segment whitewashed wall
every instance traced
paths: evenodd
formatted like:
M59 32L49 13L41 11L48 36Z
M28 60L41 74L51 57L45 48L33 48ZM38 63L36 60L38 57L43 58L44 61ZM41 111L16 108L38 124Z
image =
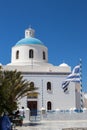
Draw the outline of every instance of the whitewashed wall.
M76 106L75 91L75 85L74 83L70 83L69 88L69 94L66 94L64 93L61 85L62 85L62 81L65 80L61 77L63 76L49 75L43 75L45 76L39 75L24 75L24 78L32 82L34 82L35 86L39 88L38 91L40 94L38 96L38 100L37 98L38 104L38 108L39 110L43 107L47 109L47 102L50 101L52 102L52 107L53 111L55 109L60 109L64 110L65 108L65 110L73 108L77 107ZM47 82L51 82L52 84L52 91L50 92L47 91ZM43 105L42 107L42 103L43 101ZM43 86L43 91L42 89Z

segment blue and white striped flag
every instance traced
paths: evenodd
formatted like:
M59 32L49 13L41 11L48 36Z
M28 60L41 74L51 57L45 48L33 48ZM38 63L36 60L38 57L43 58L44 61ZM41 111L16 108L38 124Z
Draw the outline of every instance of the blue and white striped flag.
M71 74L68 76L67 77L65 81L78 82L80 82L80 66L78 65L79 66L75 66Z
M68 93L68 86L70 82L71 81L64 81L62 84L63 91L67 93Z
M72 72L73 73L75 74L76 72L76 74L79 73L80 73L80 65L76 65L78 66L75 66Z
M70 82L80 82L80 65L76 65L78 66L75 66L71 74L67 76L67 77L62 84L62 88L64 92L68 92L68 86Z

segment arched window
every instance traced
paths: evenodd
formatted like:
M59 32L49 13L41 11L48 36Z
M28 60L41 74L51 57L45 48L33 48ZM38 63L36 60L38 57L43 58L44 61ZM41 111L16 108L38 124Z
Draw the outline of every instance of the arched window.
M38 92L33 91L30 93L31 92L27 93L27 98L37 98L38 96ZM35 86L34 87L34 82L30 82L30 90L33 90Z
M33 89L34 87L34 82L30 82L30 88Z
M43 58L45 61L46 58L44 50L43 53Z
M49 100L47 103L47 110L51 110L52 108L52 104Z
M33 58L34 56L32 48L30 51L29 49L29 58Z
M47 82L47 90L50 90L51 92L51 82Z
M16 54L16 59L19 59L19 51L17 49Z

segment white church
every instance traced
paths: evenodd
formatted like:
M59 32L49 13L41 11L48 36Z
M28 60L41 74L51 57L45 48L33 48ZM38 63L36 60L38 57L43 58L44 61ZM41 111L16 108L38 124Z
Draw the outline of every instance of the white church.
M31 28L29 28L25 30L25 38L24 38L20 40L12 47L11 58L11 63L7 64L8 65L3 65L3 70L14 70L21 71L23 77L36 87L38 87L38 91L37 89L32 96L32 93L20 100L19 107L24 106L25 109L28 108L31 110L41 110L43 107L46 111L55 110L68 110L76 108L76 109L80 109L81 105L81 101L80 86L79 84L72 82L70 82L69 86L67 91L64 92L63 88L62 90L62 83L71 72L71 67L65 63L63 63L57 66L52 65L54 64L48 63L48 49L43 43L43 42L36 38L35 37L35 30Z

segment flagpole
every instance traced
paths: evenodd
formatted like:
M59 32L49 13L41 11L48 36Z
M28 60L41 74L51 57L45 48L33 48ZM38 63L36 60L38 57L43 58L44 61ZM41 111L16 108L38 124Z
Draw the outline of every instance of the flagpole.
M42 109L43 107L43 79L42 81Z
M81 86L80 91L80 109L82 112L83 108L83 100L82 87L82 59L80 59L80 88Z

